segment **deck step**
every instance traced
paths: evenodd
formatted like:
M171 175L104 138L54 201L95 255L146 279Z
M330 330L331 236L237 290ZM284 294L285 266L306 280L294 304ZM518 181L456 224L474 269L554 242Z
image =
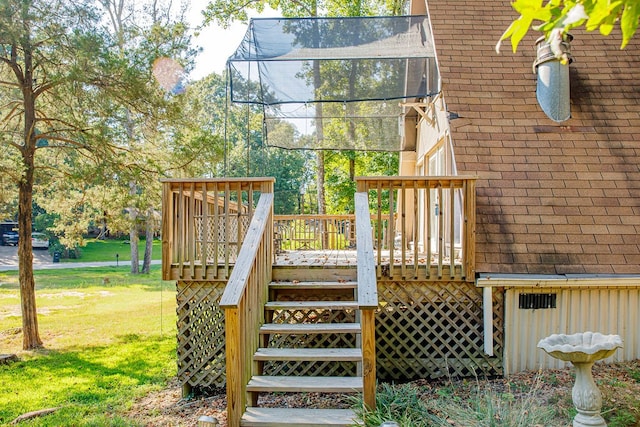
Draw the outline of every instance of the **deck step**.
M273 289L353 289L357 288L357 282L350 281L340 282L317 282L313 281L305 282L274 282L270 283L269 287Z
M318 309L336 310L357 309L359 308L358 303L354 301L270 301L265 304L265 309L270 310L295 310Z
M297 427L318 427L327 426L342 427L351 426L357 423L355 420L355 413L349 409L318 409L296 408L263 408L249 407L243 416L240 425L248 427L252 426L269 427L278 427L282 426Z
M259 348L254 355L254 360L261 361L275 360L294 361L362 361L362 352L360 348Z
M361 392L363 387L363 382L362 377L314 377L292 376L254 376L250 380L247 386L247 391L252 392L316 392L339 393L350 393Z
M297 324L277 323L269 323L263 325L260 330L260 333L265 334L307 334L340 333L361 333L361 327L360 323L301 323Z

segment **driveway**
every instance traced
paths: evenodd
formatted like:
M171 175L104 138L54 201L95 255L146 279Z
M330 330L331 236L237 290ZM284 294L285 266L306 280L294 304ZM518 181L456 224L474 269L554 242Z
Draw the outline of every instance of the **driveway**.
M2 267L14 266L18 266L18 261L17 246L0 246L0 269L5 269ZM35 266L48 263L52 263L52 257L47 250L41 249L34 249L33 252L34 259L33 264Z
M86 267L121 266L125 266L130 265L129 261L120 261L119 263L115 261L95 262L77 262L53 263L52 257L47 250L37 249L32 251L34 258L33 263L34 269L60 269ZM0 246L0 271L18 270L18 264L17 247L13 246ZM155 265L161 264L161 260L152 260L150 264Z

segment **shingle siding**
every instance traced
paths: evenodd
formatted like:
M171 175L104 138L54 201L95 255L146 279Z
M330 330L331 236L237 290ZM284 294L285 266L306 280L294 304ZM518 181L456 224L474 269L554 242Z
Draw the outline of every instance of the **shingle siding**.
M640 168L640 36L636 36L621 52L619 30L606 38L597 32L574 31L572 46L574 62L570 65L572 118L560 124L553 122L544 115L536 101L536 78L532 71L537 34L530 30L514 55L508 42L502 45L502 54L495 53L495 45L502 33L516 16L508 1L472 1L428 0L429 8L442 77L444 98L449 111L457 113L460 117L451 121L451 131L458 173L479 176L477 187L477 272L548 274L640 274Z

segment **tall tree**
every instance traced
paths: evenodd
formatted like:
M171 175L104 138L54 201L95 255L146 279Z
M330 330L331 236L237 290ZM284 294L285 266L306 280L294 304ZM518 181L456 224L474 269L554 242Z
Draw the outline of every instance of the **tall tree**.
M128 149L135 148L142 156L137 173L131 174L127 183L130 205L126 207L130 225L129 231L131 270L134 274L139 272L138 240L141 226L144 226L146 238L142 272L147 274L150 270L153 235L157 227L156 214L159 204L159 188L156 184L158 176L167 166L167 158L158 154L157 142L163 138L161 130L171 126L166 119L179 121L175 113L180 113L180 108L175 108L181 101L173 99L184 91L183 76L192 65L195 52L190 46L191 38L185 20L186 2L176 8L170 0L151 0L143 2L128 0L98 0L109 17L109 31L114 37L119 55L138 68L138 72L152 79L152 73L167 92L168 97L162 97L157 91L151 101L158 107L153 114L137 113L127 104L120 104L121 111L119 129Z
M38 181L54 180L58 171L54 166L56 161L72 170L79 168L74 174L112 175L106 172L110 165L128 165L130 153L112 135L114 105L129 105L134 111L139 107L153 112L147 103L150 97L148 73L140 73L129 58L124 58L111 48L114 44L108 33L102 30L100 10L84 0L0 0L0 85L5 101L0 106L0 143L5 152L14 153L18 160L10 172L18 188L19 256L19 274L22 315L23 349L33 349L43 346L38 327L32 260L31 232L34 183Z
M78 4L53 1L15 1L5 0L0 3L0 70L2 89L10 94L8 102L2 105L2 137L0 141L5 149L15 150L19 157L19 164L13 175L18 188L19 256L19 273L23 330L23 349L39 348L42 344L38 329L32 261L33 257L31 244L33 188L36 170L36 152L39 148L38 143L43 137L63 143L75 143L68 136L70 131L82 129L82 124L69 122L69 113L58 115L48 108L52 98L60 98L63 93L72 94L79 88L67 86L79 75L83 74L83 67L95 72L95 65L87 48L99 55L104 51L101 36L86 25L96 24L96 17L91 9Z

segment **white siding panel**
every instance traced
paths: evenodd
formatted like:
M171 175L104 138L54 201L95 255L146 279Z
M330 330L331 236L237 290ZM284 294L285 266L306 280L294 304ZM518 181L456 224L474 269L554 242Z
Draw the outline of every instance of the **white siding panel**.
M603 334L616 334L622 337L624 347L616 352L607 362L616 361L632 360L640 358L640 319L638 313L640 309L640 289L636 287L586 287L580 288L574 287L512 288L505 290L505 338L504 361L505 375L521 371L545 368L555 369L570 365L553 358L537 347L539 340L552 334L570 334L588 331L599 332ZM556 293L556 308L534 309L519 309L518 305L520 293Z

